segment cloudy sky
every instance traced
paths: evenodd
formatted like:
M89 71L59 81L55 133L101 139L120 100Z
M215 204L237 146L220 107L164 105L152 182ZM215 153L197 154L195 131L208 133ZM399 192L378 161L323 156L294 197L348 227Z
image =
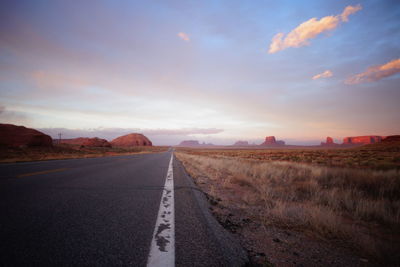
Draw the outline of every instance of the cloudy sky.
M62 132L64 137L97 136L110 139L124 133L133 131L146 133L156 145L177 144L183 139L192 139L219 144L230 144L239 139L259 143L266 135L273 135L292 144L307 144L318 143L328 136L340 139L346 136L374 134L387 135L400 133L400 6L399 0L341 1L233 1L165 1L21 1L11 0L0 3L0 121L36 128L53 135Z

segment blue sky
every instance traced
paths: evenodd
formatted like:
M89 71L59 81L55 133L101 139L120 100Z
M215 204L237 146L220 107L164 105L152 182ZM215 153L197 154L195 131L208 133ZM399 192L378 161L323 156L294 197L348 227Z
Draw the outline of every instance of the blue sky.
M115 135L133 130L147 133L155 144L175 144L184 139L193 139L220 144L230 144L239 139L258 143L268 134L295 144L317 143L329 135L338 140L346 136L374 134L385 135L398 134L400 130L400 89L398 60L400 56L400 4L396 1L85 1L76 4L70 1L2 1L0 8L0 121L41 129L50 134L63 130L68 138L83 135L111 138ZM269 54L273 38L280 32L283 36L281 50ZM347 17L343 18L346 7L354 8ZM327 71L331 73L328 77L312 78ZM316 21L307 23L313 17Z

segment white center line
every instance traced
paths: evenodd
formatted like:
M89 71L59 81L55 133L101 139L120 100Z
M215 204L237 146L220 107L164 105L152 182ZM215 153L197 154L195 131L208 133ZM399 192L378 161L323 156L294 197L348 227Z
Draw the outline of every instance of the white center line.
M175 227L174 204L174 193L173 170L173 153L170 160L163 192L161 199L160 206L154 232L147 264L148 267L156 267L160 266L171 267L175 266Z

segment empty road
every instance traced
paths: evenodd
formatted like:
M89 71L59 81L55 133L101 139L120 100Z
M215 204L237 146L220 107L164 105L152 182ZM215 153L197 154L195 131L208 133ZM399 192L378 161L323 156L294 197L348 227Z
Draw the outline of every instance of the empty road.
M229 234L222 229L210 214L202 193L196 188L178 161L174 159L172 151L161 153L95 158L4 164L0 164L0 266L177 266L242 266L246 261L246 255Z

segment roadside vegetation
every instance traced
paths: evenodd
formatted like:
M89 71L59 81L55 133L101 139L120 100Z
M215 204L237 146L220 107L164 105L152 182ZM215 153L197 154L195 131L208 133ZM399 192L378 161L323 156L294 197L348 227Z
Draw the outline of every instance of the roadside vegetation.
M368 147L349 149L295 151L291 150L199 150L179 149L175 156L182 162L188 172L211 199L220 199L219 204L232 212L239 211L266 227L272 226L305 233L324 240L339 240L343 245L355 250L360 255L374 262L392 265L399 264L400 246L400 171L397 160L399 150L390 152L387 148ZM359 164L365 161L379 163L367 165Z
M75 145L61 144L63 145L55 145L52 147L38 147L4 148L0 148L0 162L23 162L28 161L51 160L60 159L83 158L99 157L121 155L125 155L141 153L154 153L167 151L169 147L150 146L126 147L114 147L110 148L104 147L86 147Z
M330 166L356 168L362 168L383 170L396 168L400 170L400 145L394 146L382 143L383 144L377 144L345 149L341 148L299 148L281 149L277 148L273 149L221 149L197 149L179 148L179 150L194 155L200 155L218 158L224 158L224 157L256 160L263 161L285 161L301 163L306 163L323 166Z

